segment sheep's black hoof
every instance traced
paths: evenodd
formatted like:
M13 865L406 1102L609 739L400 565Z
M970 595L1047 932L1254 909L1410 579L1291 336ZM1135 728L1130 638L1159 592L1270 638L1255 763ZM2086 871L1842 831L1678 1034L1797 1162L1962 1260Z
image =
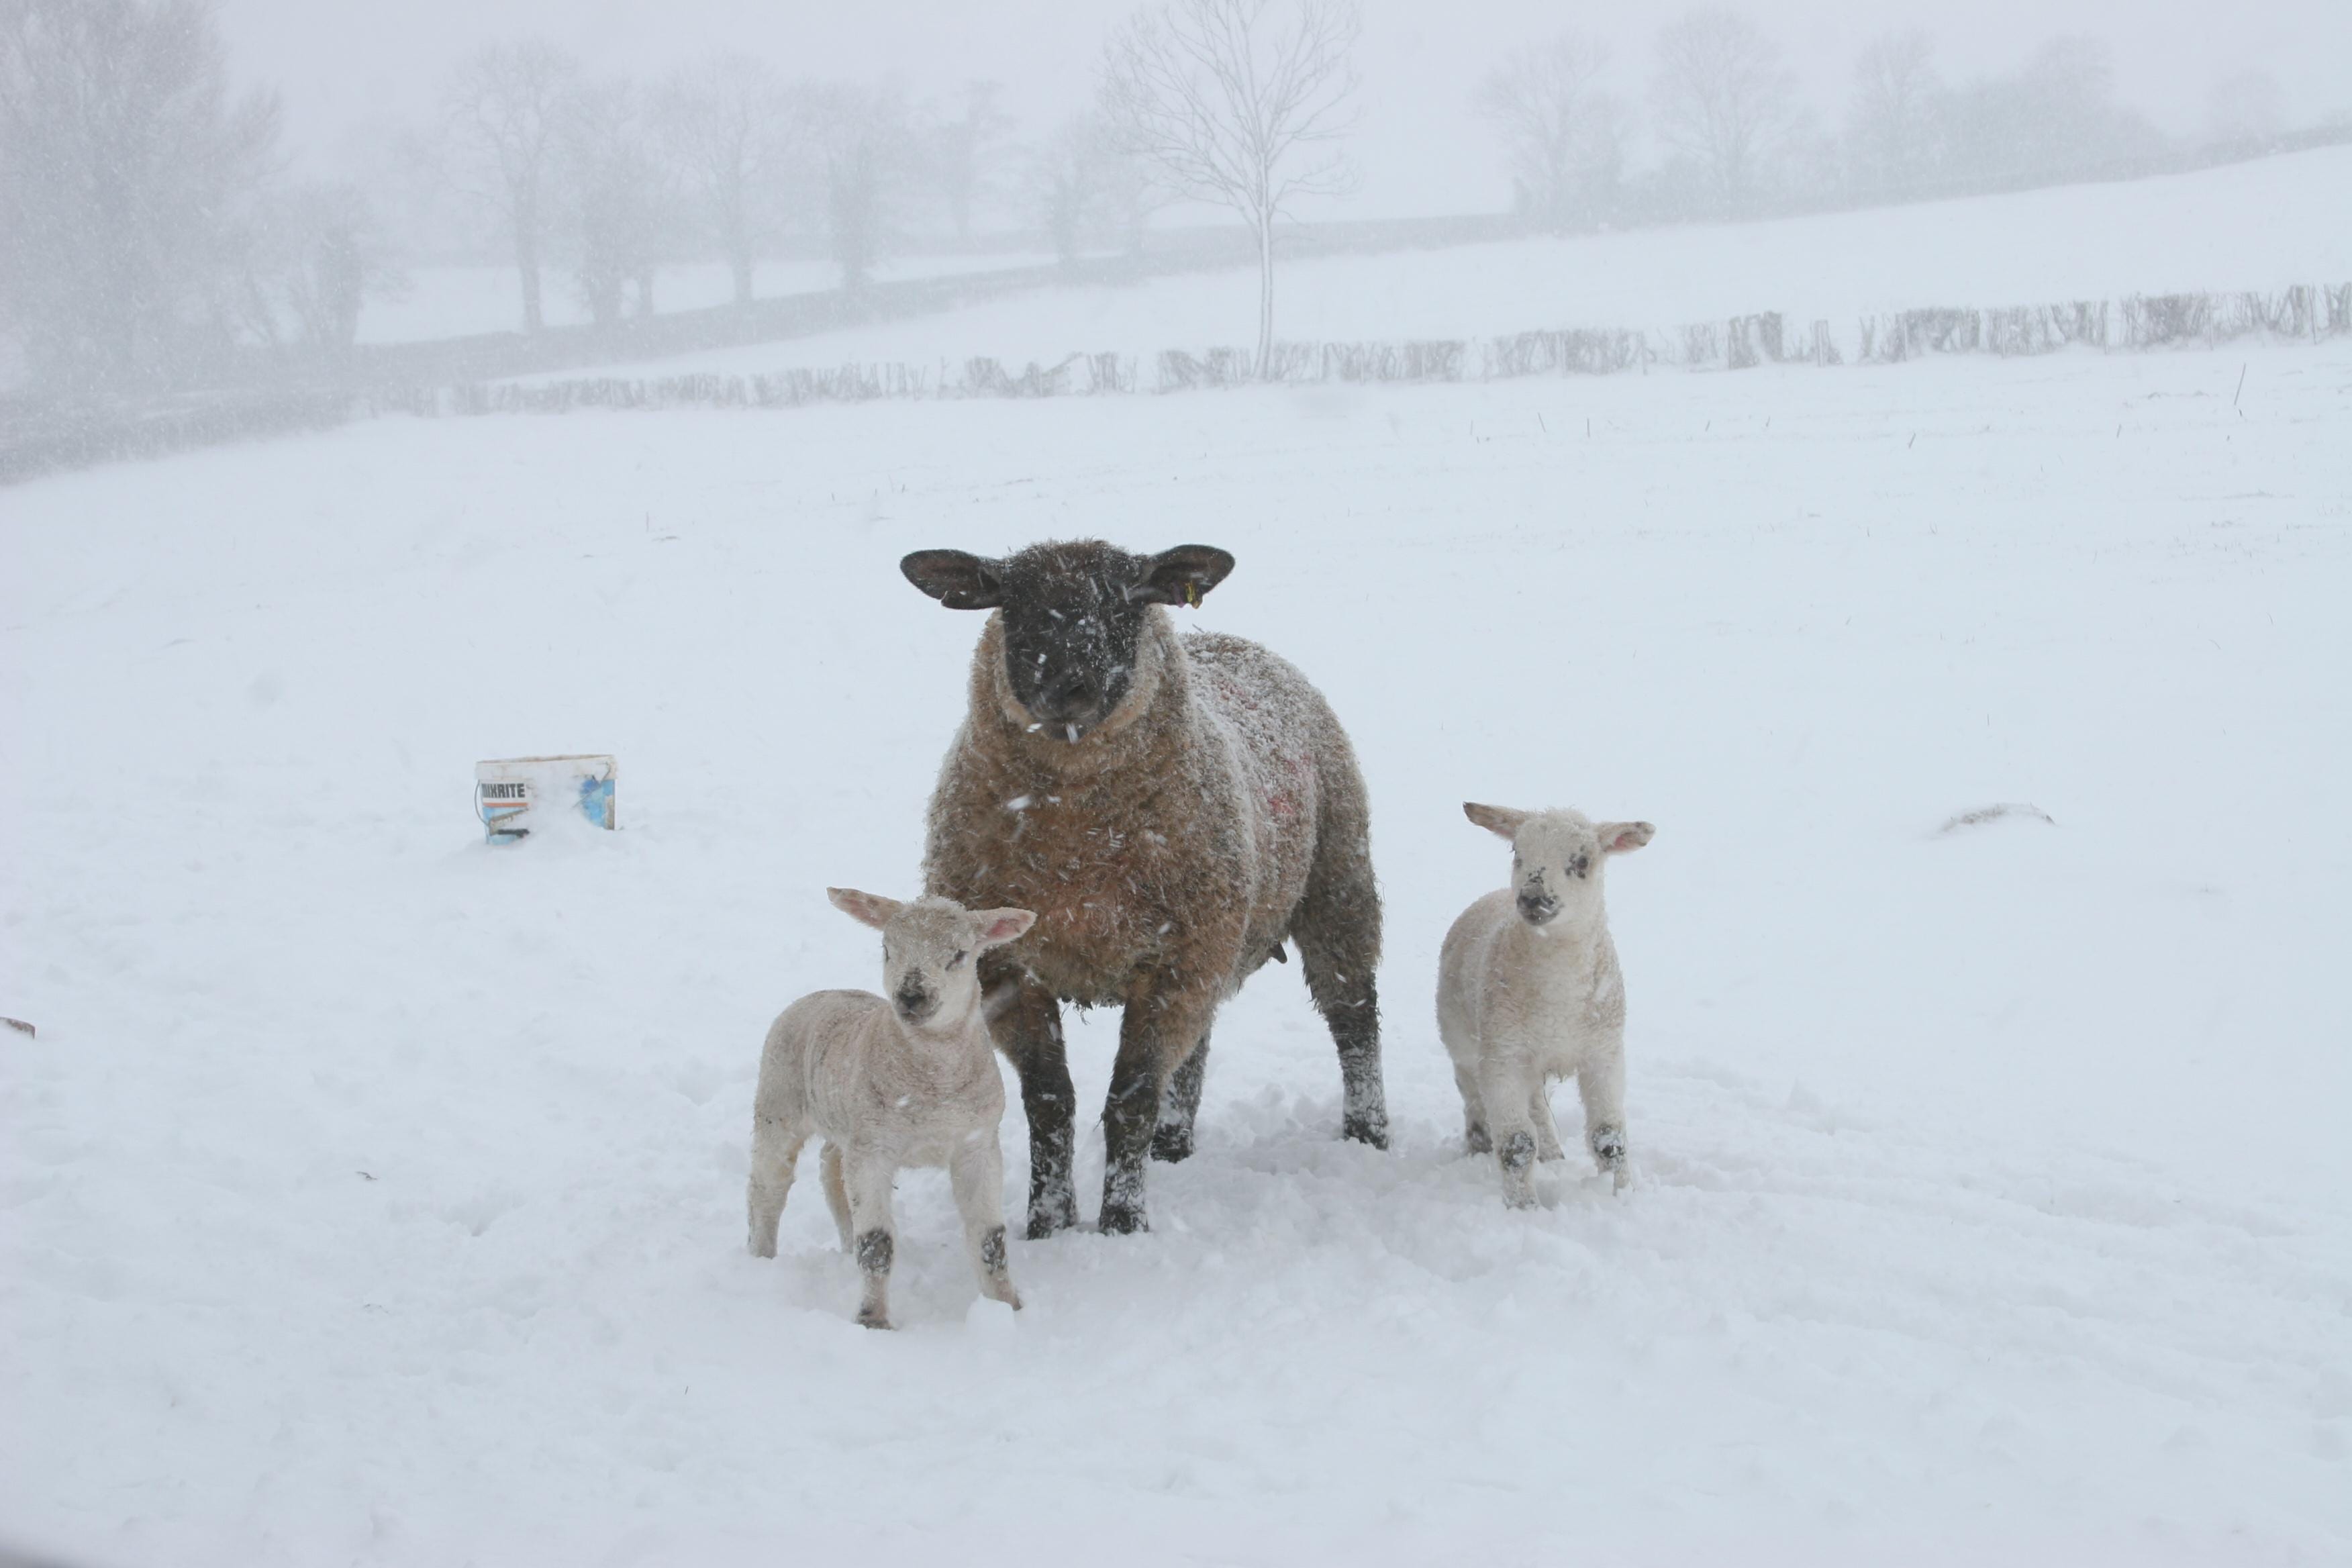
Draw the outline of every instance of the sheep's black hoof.
M1101 1212L1099 1225L1100 1232L1107 1235L1128 1235L1149 1232L1147 1214L1140 1205L1106 1203Z
M861 1309L856 1317L857 1324L869 1330L888 1331L892 1326L885 1313Z
M1389 1146L1389 1133L1385 1117L1350 1116L1343 1121L1343 1136L1346 1140L1364 1143L1375 1149L1385 1151Z
M1190 1157L1195 1152L1192 1130L1162 1125L1155 1130L1150 1148L1151 1158L1167 1163L1179 1163Z
M1057 1232L1075 1227L1077 1222L1074 1194L1066 1192L1042 1196L1034 1196L1027 1215L1025 1238L1031 1241L1045 1241Z

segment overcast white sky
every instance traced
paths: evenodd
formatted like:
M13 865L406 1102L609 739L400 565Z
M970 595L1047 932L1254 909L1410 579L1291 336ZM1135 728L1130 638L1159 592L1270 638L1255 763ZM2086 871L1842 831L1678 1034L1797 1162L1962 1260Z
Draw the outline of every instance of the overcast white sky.
M280 88L295 142L331 143L352 125L376 118L423 119L432 107L432 84L452 58L492 38L538 33L568 44L597 71L651 76L715 47L740 47L770 59L789 76L897 78L919 98L979 77L1003 82L1006 106L1033 132L1088 101L1093 63L1105 29L1131 7L1118 0L414 0L361 5L334 0L225 0L220 12L240 74ZM2214 81L2257 66L2276 75L2295 121L2352 108L2352 0L1758 0L1738 8L1779 38L1823 119L1834 120L1844 98L1853 53L1865 38L1899 26L1921 25L1937 36L1942 70L1954 79L2011 68L2042 39L2063 31L2097 34L2113 47L2121 97L2171 131L2197 130ZM1324 215L1375 216L1494 210L1507 205L1508 187L1488 134L1466 109L1478 77L1515 48L1571 26L1614 41L1616 89L1638 100L1647 86L1650 34L1682 5L1583 5L1500 0L1365 0L1359 194Z

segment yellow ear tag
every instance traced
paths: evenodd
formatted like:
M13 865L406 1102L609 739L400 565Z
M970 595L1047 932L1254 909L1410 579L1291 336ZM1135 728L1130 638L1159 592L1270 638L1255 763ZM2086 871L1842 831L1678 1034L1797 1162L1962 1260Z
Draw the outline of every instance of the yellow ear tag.
M1185 599L1188 606L1197 608L1199 605L1197 584L1194 580L1187 579L1185 583Z

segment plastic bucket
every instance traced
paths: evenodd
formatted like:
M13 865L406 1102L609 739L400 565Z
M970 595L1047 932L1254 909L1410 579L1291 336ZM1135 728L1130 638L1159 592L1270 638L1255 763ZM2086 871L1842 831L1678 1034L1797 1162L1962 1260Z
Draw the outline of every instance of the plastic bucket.
M583 754L480 761L477 765L476 803L488 844L509 844L520 841L531 833L536 812L576 808L592 825L610 830L616 826L615 802L616 760L611 755Z

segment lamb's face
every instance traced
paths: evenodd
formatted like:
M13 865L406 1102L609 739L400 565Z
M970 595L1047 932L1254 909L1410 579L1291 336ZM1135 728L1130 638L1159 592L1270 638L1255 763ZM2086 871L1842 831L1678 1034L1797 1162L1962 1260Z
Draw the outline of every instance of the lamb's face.
M1593 823L1574 811L1549 811L1532 815L1514 836L1512 882L1517 912L1529 925L1541 928L1565 913L1574 924L1601 902L1604 852Z
M830 889L827 895L838 908L884 935L884 993L901 1022L918 1029L938 1021L961 1023L977 1000L976 959L986 949L1015 941L1035 920L1032 911L1016 909L970 910L953 900L929 896L905 903L851 889Z
M960 905L943 899L927 898L903 904L883 926L884 994L902 1022L920 1028L940 1016L960 1019L969 1008L976 984L974 958L981 946L973 916Z
M951 551L923 551L906 556L901 570L917 586L953 608L1000 609L1004 673L1011 696L1035 731L1076 744L1116 712L1133 685L1150 605L1196 605L1234 566L1228 553L1204 546L1180 546L1153 556L1135 556L1097 540L1037 544L1000 561Z
M1647 822L1593 822L1577 811L1564 809L1531 812L1466 803L1464 809L1471 820L1513 843L1512 890L1519 918L1538 931L1562 920L1574 926L1588 923L1601 910L1604 857L1637 849L1653 837L1655 829Z

